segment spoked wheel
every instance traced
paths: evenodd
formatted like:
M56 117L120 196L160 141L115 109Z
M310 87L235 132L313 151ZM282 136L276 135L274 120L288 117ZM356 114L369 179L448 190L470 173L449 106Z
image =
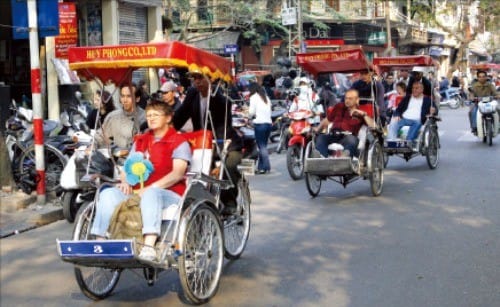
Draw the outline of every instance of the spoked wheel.
M234 260L240 257L244 250L249 236L251 219L250 207L251 201L247 178L242 177L238 185L237 210L235 214L229 216L223 220L224 230L224 245L226 258Z
M109 296L117 284L121 273L120 270L95 267L75 266L74 270L76 279L79 286L84 295L94 300L99 300ZM81 206L77 213L73 236L73 240L91 240L96 238L90 234L90 230L94 216L94 209L93 202Z
M61 152L57 149L52 146L45 144L44 147L45 179L45 184L46 192L56 192L61 189L60 182L60 176L66 164L67 160ZM22 155L19 161L19 172L22 174L29 172L35 168L35 148L32 144Z
M224 257L223 254L223 234L221 224L217 214L213 208L205 204L201 204L195 208L193 212L186 216L187 220L183 226L180 233L181 237L181 249L184 253L178 258L180 279L183 290L183 298L190 303L195 304L203 304L213 297L217 291Z
M438 134L436 130L432 129L427 129L429 130L424 132L424 137L428 138L426 146L426 151L425 151L427 163L430 168L430 169L434 169L437 167L439 160L439 143Z
M492 146L493 132L493 124L491 119L487 119L486 122L486 129L484 130L485 132L486 139L486 143L490 146Z
M306 187L309 193L312 197L316 197L319 193L321 189L322 180L320 176L311 174L312 173L307 172L306 171L305 176ZM313 142L310 142L307 146L306 151L306 155L305 153L306 158L312 158L313 156L313 150L312 145L313 147Z
M298 180L302 178L303 176L303 162L301 158L301 155L302 149L300 145L296 144L297 145L290 146L287 150L287 155L286 159L288 172L293 180Z
M384 155L381 144L377 141L375 141L369 151L368 158L371 163L371 167L368 172L370 172L369 177L372 194L375 196L381 195L383 184Z

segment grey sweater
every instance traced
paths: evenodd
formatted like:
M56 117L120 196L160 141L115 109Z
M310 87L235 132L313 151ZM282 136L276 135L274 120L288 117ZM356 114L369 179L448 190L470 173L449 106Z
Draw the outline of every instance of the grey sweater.
M114 144L123 148L130 148L133 142L133 137L140 132L140 126L146 122L145 111L137 106L134 112L128 113L122 109L116 110L108 114L101 128L96 131L95 137L97 148L102 148L107 146L106 138L111 141L111 137Z

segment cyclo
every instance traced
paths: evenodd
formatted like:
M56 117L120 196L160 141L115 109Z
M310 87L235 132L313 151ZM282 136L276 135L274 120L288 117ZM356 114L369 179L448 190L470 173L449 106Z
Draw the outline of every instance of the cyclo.
M425 156L428 165L430 169L434 169L438 166L439 158L439 151L440 145L437 122L441 120L436 114L429 114L426 121L421 127L417 142L419 146L413 147L411 141L401 140L387 140L384 144L385 165L387 165L390 156L394 155L402 158L408 161L413 158L420 155ZM383 57L374 57L373 61L373 65L381 71L387 71L401 69L410 69L415 66L426 67L433 67L434 65L432 58L426 55L421 55L417 56L405 56ZM402 130L409 127L405 126L397 134L403 134ZM433 100L431 106L435 106ZM437 113L437 108L435 108Z
M95 300L103 299L110 295L117 283L123 269L142 269L148 285L153 285L157 279L159 272L169 269L178 269L182 291L179 295L186 301L193 304L200 304L206 302L217 293L224 257L237 260L244 251L250 231L250 194L244 168L240 168L242 179L236 183L221 178L226 171L225 158L228 142L224 140L212 140L211 132L206 129L192 134L188 139L195 138L191 144L193 155L191 167L186 176L187 188L179 203L164 210L161 234L155 247L159 256L157 261L141 260L138 256L141 246L135 239L117 240L96 240L90 231L94 218L99 191L93 201L80 207L74 228L72 240L57 240L58 251L63 260L74 264L75 277L82 292L88 297ZM218 79L231 82L231 63L226 59L179 42L165 42L165 43L69 48L70 68L90 77L104 81L129 79L133 70L144 67L173 67L202 72L213 80ZM238 189L236 213L229 215L221 215L222 204L220 198L221 190L230 188L236 185ZM89 180L99 188L114 181L99 174L87 175L81 180ZM214 152L220 156L220 172L216 179L209 174ZM207 106L206 118L211 121L211 115ZM225 146L212 146L222 142Z
M322 181L330 179L344 186L360 178L369 179L372 193L375 197L382 193L383 182L384 160L382 148L383 144L383 135L375 104L373 99L359 108L375 118L375 127L369 127L364 124L359 133L359 159L346 156L322 157L315 147L315 137L309 142L305 151L304 173L307 190L312 197L316 197L320 193ZM365 57L361 48L349 50L328 52L297 54L297 63L305 70L315 75L326 73L350 73L370 70L370 66ZM330 144L329 150L340 144Z

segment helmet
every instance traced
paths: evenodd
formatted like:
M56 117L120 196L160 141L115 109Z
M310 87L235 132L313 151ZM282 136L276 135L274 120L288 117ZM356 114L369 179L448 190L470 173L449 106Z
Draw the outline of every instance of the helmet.
M422 73L426 71L424 67L420 66L416 66L414 67L413 67L412 71L415 72L422 72Z
M106 176L112 178L114 173L114 166L112 162L107 158L99 151L94 151L91 155L91 159L89 169L89 174L101 174ZM89 155L85 153L85 155L76 157L75 160L76 169L82 173L86 173L88 163L88 159Z
M308 85L310 84L310 80L306 77L301 77L299 80L299 84L303 82L307 84Z

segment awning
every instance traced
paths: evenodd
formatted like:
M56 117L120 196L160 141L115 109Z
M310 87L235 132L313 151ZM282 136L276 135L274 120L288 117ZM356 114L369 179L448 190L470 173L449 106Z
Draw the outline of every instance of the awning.
M351 50L346 50L327 52L307 53L297 54L296 57L297 64L304 68L307 71L315 75L320 73L341 72L345 73L354 72L367 71L371 69L371 65L366 59L362 49L353 49Z
M237 45L238 39L240 35L240 32L221 31L223 32L217 32L189 33L187 38L186 43L194 46L198 48L210 51L214 53L221 54L225 54L224 49L225 45ZM172 40L177 40L181 34L177 33L174 33L170 35Z
M153 67L157 68L176 67L186 68L191 72L195 71L202 72L208 75L213 79L222 79L229 82L233 79L231 75L231 62L227 59L201 49L175 41L168 42L122 45L103 46L85 47L70 47L68 53L69 62L71 70L77 70L90 78L97 76L104 82L112 80L119 85L121 80L126 80L127 72L133 70L144 67Z
M415 66L434 66L434 61L430 56L426 55L420 55L412 56L404 56L382 57L375 57L373 60L373 65L380 69L384 70L388 70L393 69L393 70L402 69L407 68L405 69L411 68Z

